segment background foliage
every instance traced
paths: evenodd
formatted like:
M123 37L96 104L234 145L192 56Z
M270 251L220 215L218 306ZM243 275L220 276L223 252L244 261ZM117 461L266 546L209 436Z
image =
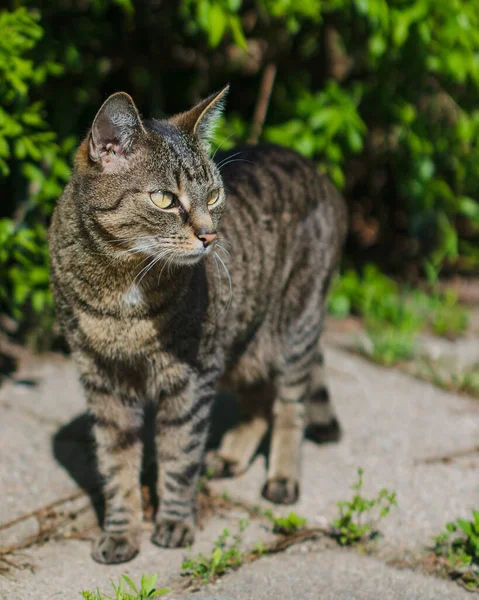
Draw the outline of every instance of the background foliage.
M474 272L479 267L479 106L479 4L468 0L116 0L13 0L0 16L0 310L24 322L50 318L46 240L46 229L54 202L68 179L74 145L85 135L97 109L108 94L121 89L131 93L144 114L160 117L186 108L229 80L232 85L227 114L216 139L225 148L248 138L263 73L267 65L276 65L277 74L262 138L289 146L309 157L341 187L350 205L351 230L347 254L349 263L374 261L390 272L416 279L424 270Z

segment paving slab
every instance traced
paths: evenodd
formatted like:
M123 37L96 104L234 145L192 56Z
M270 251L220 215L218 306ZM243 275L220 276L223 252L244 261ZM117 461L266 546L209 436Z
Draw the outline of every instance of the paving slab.
M2 407L0 419L0 488L2 499L0 505L0 524L15 518L77 491L74 481L55 459L52 450L52 439L59 426L40 422L32 415L10 408Z
M220 584L211 587L216 595L226 600L461 600L472 597L470 593L452 582L438 579L411 571L394 569L375 559L361 556L347 550L331 550L318 553L282 554L264 558L247 566L223 579ZM188 600L214 598L213 592L208 590L204 593L187 596Z
M332 347L327 347L326 355L331 392L343 430L343 439L337 444L317 445L307 440L304 445L301 499L292 509L313 523L325 518L329 520L337 515L336 501L352 498L351 484L355 482L358 467L364 468L364 494L371 497L384 487L397 492L399 506L381 523L384 551L388 546L395 552L423 549L450 519L469 515L472 508L479 506L479 454L448 462L427 463L423 461L478 446L479 438L478 401L449 393L397 371L376 366L365 360ZM272 507L258 497L266 472L264 457L259 457L247 473L234 480L226 479L211 483L217 492L227 491L249 502ZM276 511L284 513L290 511L290 506Z
M325 352L332 395L344 433L341 443L321 445L305 442L301 498L297 506L273 510L280 512L294 511L306 517L311 524L328 522L337 515L336 501L351 498L350 485L355 481L357 467L365 468L365 495L371 495L386 487L397 492L399 507L379 526L384 536L376 548L382 560L421 553L449 519L467 516L479 503L479 456L474 454L445 463L426 460L473 448L479 442L479 414L477 401L448 393L396 371L381 368L329 344ZM93 485L94 468L84 402L73 365L67 360L41 362L23 373L24 384L7 383L0 390L0 524L27 513L68 494ZM309 554L295 558L287 555L262 559L223 579L222 587L208 595L230 598L425 598L462 598L465 592L455 585L407 571L397 571L372 558L364 558L343 550ZM150 545L147 531L140 556L126 565L104 567L90 560L90 543L76 540L53 541L23 552L35 571L12 571L11 578L0 578L0 599L76 598L80 589L109 588L109 580L125 573L138 579L142 572L158 573L161 586L176 578L185 552L162 550ZM211 482L213 489L250 503L273 507L259 496L266 472L265 457L259 456L246 474L236 479ZM214 517L198 535L193 551L209 551L225 525L233 529L238 515L226 518ZM247 532L247 544L269 535L255 525ZM9 544L31 533L26 522L8 537ZM389 587L403 590L403 596L387 595ZM309 566L303 577L295 561ZM410 596L404 594L410 580ZM294 590L304 578L304 586ZM375 588L383 591L375 596Z
M22 552L18 562L22 562L27 559L33 570L11 570L7 578L0 575L0 600L48 600L56 598L64 600L78 599L80 590L94 591L97 587L103 592L109 595L112 590L110 581L116 582L124 573L138 583L142 574L158 574L158 587L168 587L178 584L182 562L189 553L184 549L161 549L150 542L152 526L145 524L140 553L137 558L129 563L117 565L104 565L96 563L90 558L90 541L71 540L51 541L41 546ZM199 531L192 552L211 553L214 542L226 527L234 534L238 529L238 520L246 515L237 513L210 519L203 530ZM263 534L259 524L253 521L244 535L243 544L244 549L250 548Z

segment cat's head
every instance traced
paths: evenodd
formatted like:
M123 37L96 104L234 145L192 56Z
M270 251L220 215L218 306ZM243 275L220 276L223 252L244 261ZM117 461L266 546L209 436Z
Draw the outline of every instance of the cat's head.
M190 110L166 120L142 120L131 97L123 92L116 93L107 99L96 115L90 133L78 150L75 166L75 175L78 185L81 214L115 253L122 252L126 260L143 260L147 256L169 261L173 264L192 264L202 259L211 249L214 244L221 215L224 209L225 193L219 170L209 155L209 140L216 120L221 113L228 85Z

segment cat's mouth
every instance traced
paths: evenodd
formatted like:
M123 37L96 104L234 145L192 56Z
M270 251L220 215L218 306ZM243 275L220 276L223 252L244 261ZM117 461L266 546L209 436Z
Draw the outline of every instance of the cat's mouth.
M178 252L173 260L176 264L181 265L191 265L199 262L211 252L212 246Z
M179 266L184 265L192 265L199 262L208 255L212 251L214 244L206 246L202 244L186 243L172 243L165 245L152 244L148 239L146 242L134 245L131 249L119 251L140 260L142 256L152 259L153 264L161 263L165 262L170 264Z

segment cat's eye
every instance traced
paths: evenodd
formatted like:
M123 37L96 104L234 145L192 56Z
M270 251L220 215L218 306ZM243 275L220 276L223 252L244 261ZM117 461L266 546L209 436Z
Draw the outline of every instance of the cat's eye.
M169 192L158 191L150 193L150 197L153 203L158 207L162 209L166 209L174 207L176 204L177 200L175 195Z
M210 206L214 205L219 200L220 196L220 190L218 189L213 191L209 193L207 204Z

